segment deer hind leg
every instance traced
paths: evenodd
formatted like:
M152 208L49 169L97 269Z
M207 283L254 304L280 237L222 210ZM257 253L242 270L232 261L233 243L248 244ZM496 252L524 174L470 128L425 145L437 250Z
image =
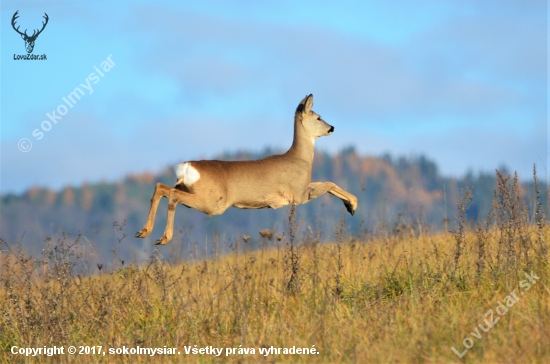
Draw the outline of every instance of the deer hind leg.
M155 191L151 199L151 205L148 217L143 229L138 232L134 235L137 238L145 238L153 231L156 214L160 200L164 197L169 197L170 191L172 188L169 186L161 183L157 183L156 186Z
M181 204L187 207L193 208L197 210L205 213L211 216L223 213L228 207L227 203L222 203L221 200L217 200L221 203L211 203L211 201L203 198L195 194L190 193L173 188L171 188L169 194L167 221L164 234L164 235L154 243L157 245L164 245L171 241L173 234L175 213L177 204Z
M353 216L356 209L358 201L356 197L352 194L344 190L335 184L331 182L315 182L309 184L309 200L314 199L322 195L327 192L337 197L342 200L348 212Z
M176 208L178 200L175 196L175 192L176 190L172 188L170 191L168 198L168 207L167 220L165 228L164 235L159 239L155 243L155 245L164 245L171 241L173 234L174 221Z

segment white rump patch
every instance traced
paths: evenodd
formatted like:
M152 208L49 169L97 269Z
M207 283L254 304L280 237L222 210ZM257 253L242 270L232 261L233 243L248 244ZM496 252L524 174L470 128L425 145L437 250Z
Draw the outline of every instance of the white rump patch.
M188 162L184 162L186 163L178 164L175 168L175 173L179 182L183 177L183 182L185 186L190 186L199 180L200 176L199 172Z

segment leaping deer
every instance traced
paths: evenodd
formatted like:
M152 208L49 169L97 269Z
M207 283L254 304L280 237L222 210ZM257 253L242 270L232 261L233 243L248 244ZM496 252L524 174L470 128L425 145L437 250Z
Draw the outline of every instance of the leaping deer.
M315 142L318 137L331 135L335 128L328 124L316 113L311 110L314 96L310 94L301 101L296 110L294 121L294 140L289 150L281 155L274 155L253 161L222 161L212 160L190 161L177 165L175 169L177 180L174 188L158 182L151 200L149 215L143 229L135 234L135 238L144 238L152 232L158 204L163 197L168 198L168 215L164 234L155 244L166 244L172 240L175 212L177 203L198 210L212 216L221 214L231 206L244 209L277 208L290 204L303 204L327 192L341 199L348 211L353 215L357 207L358 198L331 182L311 182L311 176Z

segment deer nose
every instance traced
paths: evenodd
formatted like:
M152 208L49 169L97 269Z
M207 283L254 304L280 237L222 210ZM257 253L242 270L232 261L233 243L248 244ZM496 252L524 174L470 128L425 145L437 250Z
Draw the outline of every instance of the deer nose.
M331 126L329 130L329 133L332 133L334 130L334 126Z

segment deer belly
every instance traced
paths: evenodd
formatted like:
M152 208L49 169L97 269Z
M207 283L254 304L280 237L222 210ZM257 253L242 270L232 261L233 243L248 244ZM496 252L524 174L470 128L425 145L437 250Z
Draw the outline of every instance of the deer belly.
M291 193L283 192L264 196L258 199L243 200L233 204L234 207L246 209L252 209L271 208L276 209L287 205L293 201L293 197Z

